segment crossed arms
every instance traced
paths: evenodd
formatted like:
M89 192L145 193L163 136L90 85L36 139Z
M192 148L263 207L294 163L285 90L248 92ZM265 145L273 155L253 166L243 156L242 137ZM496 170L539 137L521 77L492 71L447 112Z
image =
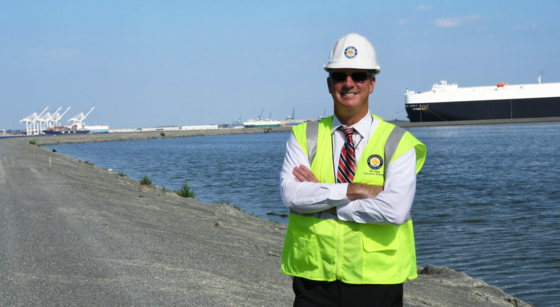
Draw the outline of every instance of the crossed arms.
M374 198L385 189L383 186L378 186L355 183L349 183L347 189L346 196L350 201L360 199ZM297 182L308 182L319 183L318 179L314 175L311 170L304 165L299 166L294 168L293 173ZM331 208L325 210L337 215L336 207L331 207Z
M333 214L342 220L360 223L387 224L399 225L405 222L409 215L414 197L416 186L415 164L416 158L414 148L408 151L396 159L387 167L385 175L385 186L371 186L363 184L334 184L320 183L311 171L307 157L292 133L287 145L287 150L281 173L281 193L285 206L291 210L303 213L316 213L321 214L328 212Z

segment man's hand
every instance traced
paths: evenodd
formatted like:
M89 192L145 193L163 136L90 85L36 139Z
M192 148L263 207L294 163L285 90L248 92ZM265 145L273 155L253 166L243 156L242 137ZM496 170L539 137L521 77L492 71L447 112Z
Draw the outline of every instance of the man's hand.
M299 182L308 182L319 183L318 179L315 176L306 166L302 165L298 166L300 167L295 167L293 171L294 177L295 175L295 180ZM336 207L333 207L326 210L325 211L329 212L335 215L337 214Z
M303 165L298 166L300 167L295 167L293 171L293 175L295 176L295 180L298 182L308 182L319 183L318 179L315 176L310 169Z
M370 185L355 183L349 183L347 191L347 195L348 199L352 201L358 199L362 199L373 198L375 197L384 190L384 186L378 186Z

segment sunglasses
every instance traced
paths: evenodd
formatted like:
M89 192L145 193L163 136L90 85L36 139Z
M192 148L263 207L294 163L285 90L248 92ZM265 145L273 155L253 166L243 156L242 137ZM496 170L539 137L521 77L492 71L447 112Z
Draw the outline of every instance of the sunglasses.
M367 80L371 74L367 72L355 72L351 73L339 72L331 72L330 75L331 79L336 82L342 82L346 80L348 75L350 75L353 81L356 82L363 82Z

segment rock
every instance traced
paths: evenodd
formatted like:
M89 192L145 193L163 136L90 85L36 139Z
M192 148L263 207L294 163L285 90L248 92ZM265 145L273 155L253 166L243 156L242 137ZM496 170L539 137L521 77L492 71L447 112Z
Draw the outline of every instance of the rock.
M427 265L427 267L418 267L418 278L404 283L404 305L413 307L420 306L485 306L522 307L531 306L511 296L495 286L489 285L481 280L473 278L464 273L456 271L450 268Z

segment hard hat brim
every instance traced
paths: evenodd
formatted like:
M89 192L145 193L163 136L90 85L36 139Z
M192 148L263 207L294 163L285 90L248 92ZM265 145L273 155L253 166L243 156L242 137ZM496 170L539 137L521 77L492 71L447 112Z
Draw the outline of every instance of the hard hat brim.
M355 67L357 66L351 67L347 67L344 65L330 65L326 64L328 65L324 65L324 70L327 72L329 72L335 69L361 69L369 71L374 76L380 73L380 67L378 66L373 68L371 67Z

